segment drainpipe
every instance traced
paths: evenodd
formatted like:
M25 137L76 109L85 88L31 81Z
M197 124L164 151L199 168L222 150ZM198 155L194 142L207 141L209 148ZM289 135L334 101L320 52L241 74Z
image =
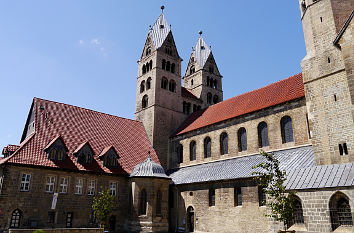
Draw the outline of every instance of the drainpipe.
M177 195L176 202L176 213L177 211L176 218L176 227L175 232L179 231L178 230L178 226L179 214L179 208L178 199L179 201L178 194L178 189L176 185L176 197Z

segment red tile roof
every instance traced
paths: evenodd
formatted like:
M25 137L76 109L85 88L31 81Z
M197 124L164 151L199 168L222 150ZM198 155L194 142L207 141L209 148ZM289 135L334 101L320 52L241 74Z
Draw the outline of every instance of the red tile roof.
M196 112L189 116L175 132L174 136L179 135L229 119L249 113L269 107L292 100L299 98L304 97L304 87L301 73L288 78L271 84L256 90L239 95Z
M181 87L181 91L182 97L184 97L196 100L201 101L198 97L193 94L192 90L189 89L184 87Z
M34 98L33 103L33 109L35 116L35 132L21 143L20 148L11 156L0 161L0 164L5 163L10 163L34 165L75 170L123 174L130 173L136 164L144 161L148 155L148 151L151 151L150 155L155 162L159 163L158 157L151 146L142 123L137 121L123 118L86 109L70 105ZM53 161L48 159L46 154L43 149L54 139L60 136L67 147L69 158L62 161ZM89 142L95 154L95 158L93 163L89 165L82 165L77 163L73 153L84 142ZM109 146L113 146L119 156L118 162L120 168L110 168L104 167L98 156L103 150ZM44 106L44 110L40 110L40 106Z
M10 145L5 146L2 151L2 153L3 155L9 152L13 152L12 153L16 151L19 147L18 145L14 145L8 144Z

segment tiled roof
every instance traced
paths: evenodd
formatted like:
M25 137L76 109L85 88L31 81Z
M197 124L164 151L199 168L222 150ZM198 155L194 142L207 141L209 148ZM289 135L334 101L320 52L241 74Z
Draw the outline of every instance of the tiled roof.
M157 156L150 144L143 126L141 122L123 118L90 110L70 105L34 98L33 103L33 109L35 116L35 132L21 143L20 148L11 156L0 161L0 164L6 162L20 164L34 165L75 170L89 171L122 174L126 174L131 172L135 165L145 160L149 151L152 158L155 162L159 163ZM53 161L48 159L46 154L43 149L59 134L68 150L69 159L61 161ZM95 155L94 163L88 165L82 165L77 163L73 153L81 144L89 141ZM98 156L107 146L113 146L121 158L118 158L119 168L110 168L104 167ZM42 106L44 110L39 109Z
M182 97L184 97L196 100L201 101L198 97L193 94L192 90L189 89L184 87L181 87L181 93Z
M301 73L288 78L271 84L256 90L239 95L209 107L193 113L186 119L176 131L174 135L178 135L210 125L229 119L249 113L279 104L302 97L304 97L304 87Z
M18 145L14 145L8 144L10 145L5 146L2 151L2 153L3 155L9 152L13 152L12 153L16 151L19 147Z
M300 147L274 152L280 162L280 168L286 170L287 174L287 178L285 185L288 190L294 190L320 188L341 187L354 186L354 163L338 164L316 166L314 160L314 154L311 146ZM252 171L260 171L260 167L256 170L252 169L252 166L256 165L265 160L261 155L248 156L203 164L191 166L169 171L170 176L175 184L184 184L223 180L249 178L253 177Z
M153 44L154 44L155 48L156 49L160 48L165 40L170 31L170 28L164 16L164 14L161 14L156 21L149 32L151 36Z
M200 68L204 68L206 62L211 52L211 50L210 48L203 39L202 36L200 36L197 42L194 50L193 53Z
M260 168L255 170L251 168L265 160L260 154L248 156L240 157L197 165L185 167L167 172L171 175L170 176L175 184L183 184L213 181L246 178L253 177L252 172L257 171L261 171ZM302 147L278 151L274 152L274 153L278 158L281 164L281 169L289 170L299 168L306 168L315 166L313 155L313 151L311 145Z

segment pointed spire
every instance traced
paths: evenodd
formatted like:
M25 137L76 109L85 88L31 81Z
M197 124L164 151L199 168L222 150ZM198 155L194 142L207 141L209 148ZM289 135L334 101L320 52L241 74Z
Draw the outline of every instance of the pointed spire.
M199 34L200 35L199 37L193 51L195 58L198 64L201 68L203 68L211 52L211 50L209 46L207 45L202 36L202 32L200 29Z
M165 19L163 12L164 6L161 6L162 13L161 14L155 22L153 26L149 33L150 33L153 43L156 49L160 48L165 40L170 31L170 28L166 20Z

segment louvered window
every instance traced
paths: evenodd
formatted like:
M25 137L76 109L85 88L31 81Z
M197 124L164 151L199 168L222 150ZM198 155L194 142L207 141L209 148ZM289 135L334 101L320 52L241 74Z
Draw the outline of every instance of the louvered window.
M282 142L284 143L293 142L294 140L293 134L292 121L290 117L288 116L284 116L281 120L281 124Z
M228 136L226 132L225 132L221 134L220 137L220 149L221 155L228 154Z
M264 147L269 146L268 132L268 128L266 123L265 122L261 122L260 124L259 122L258 129L258 136L259 146L260 148Z
M190 159L191 161L196 160L196 142L194 141L193 140L190 144Z
M211 141L210 137L206 137L204 140L204 157L207 158L211 157Z
M246 129L244 128L240 128L238 131L238 144L240 153L242 151L246 151L247 149L247 138Z

